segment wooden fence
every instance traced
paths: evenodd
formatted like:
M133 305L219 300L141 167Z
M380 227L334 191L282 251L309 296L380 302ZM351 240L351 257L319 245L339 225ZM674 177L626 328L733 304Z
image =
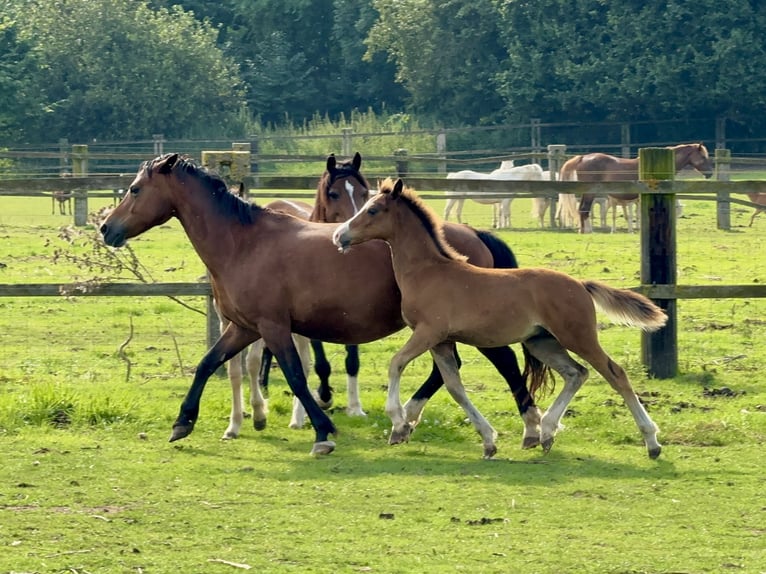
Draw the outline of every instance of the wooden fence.
M722 212L728 215L729 203L755 206L750 202L732 197L737 194L766 193L766 181L685 181L681 180L596 183L581 182L464 180L459 182L460 194L468 199L480 193L481 197L547 197L554 201L560 193L582 194L587 193L619 195L626 194L640 194L643 204L661 201L667 206L676 198L716 200L719 205L719 227L728 228L728 217L721 217ZM160 284L115 284L89 285L88 289L78 290L76 286L48 284L0 285L0 297L35 296L121 296L203 295L208 297L208 339L210 343L217 337L218 327L217 320L212 310L210 286L206 283L164 283ZM670 260L675 263L675 242L671 245L657 234L648 234L646 240L642 237L642 284L633 288L668 307L674 308L676 300L690 298L766 298L766 285L690 286L680 286L675 283L675 270L668 275L674 279L660 283L648 279L643 270L653 268L656 253L671 254ZM110 197L116 200L134 177L125 176L74 177L0 181L0 196L51 196L51 189L73 191L75 203L75 225L86 224L88 197ZM251 186L258 189L258 198L281 197L313 198L317 177L302 177L249 175L243 179ZM407 177L407 183L417 189L425 199L442 199L444 191L458 192L455 181L439 177L409 176L406 160L401 154L392 157L399 172ZM677 345L674 332L670 340L665 339L662 343L664 357L654 364L647 364L650 373L658 377L673 377L677 370ZM547 156L550 166L555 168L566 157L560 146L555 146ZM306 190L292 193L263 191L270 190ZM726 154L717 154L718 159L726 163ZM717 169L719 176L727 170Z

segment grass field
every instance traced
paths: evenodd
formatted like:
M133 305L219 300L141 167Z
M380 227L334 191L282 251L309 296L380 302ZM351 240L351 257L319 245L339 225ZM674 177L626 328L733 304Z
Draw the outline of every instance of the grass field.
M230 392L224 378L210 379L195 432L184 441L168 444L170 428L205 346L205 317L166 298L0 298L0 572L273 572L426 572L635 573L766 572L766 458L766 390L761 372L766 359L766 300L699 300L679 302L680 376L670 380L648 380L640 362L640 333L602 321L601 343L625 369L660 429L664 450L659 460L649 461L632 418L618 396L594 373L572 403L551 453L519 449L522 426L508 391L488 364L472 349L461 347L464 382L475 404L499 431L497 460L482 461L480 438L443 391L434 398L409 444L392 447L385 443L389 422L383 411L388 360L404 341L405 331L362 348L361 395L367 418L346 417L342 347L330 346L337 397L333 419L340 430L336 452L322 460L309 457L313 430L288 430L290 399L279 371L273 371L269 427L259 434L247 426L239 440L220 441L228 420ZM66 217L51 215L48 199L0 198L0 283L66 282L119 275L87 265L102 256L86 238L64 242ZM715 230L715 203L688 200L678 226L679 283L691 285L766 282L766 218L746 228L751 210L732 206L732 231ZM513 202L513 229L500 233L524 266L543 266L625 287L639 284L639 236L598 232L590 235L535 229L527 199ZM155 281L196 281L205 271L175 221L130 242L146 271ZM431 363L423 356L404 373L404 397L420 384ZM489 224L490 208L467 201L463 218L479 228ZM204 312L203 299L187 298L187 305ZM123 350L132 367L116 351L128 340L132 323L133 336Z

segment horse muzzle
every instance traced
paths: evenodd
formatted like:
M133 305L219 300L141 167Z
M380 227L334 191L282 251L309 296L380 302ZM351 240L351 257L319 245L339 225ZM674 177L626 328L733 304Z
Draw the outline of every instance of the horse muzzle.
M352 244L351 239L349 235L349 229L347 224L343 222L334 232L332 238L333 243L338 247L338 249L341 253L345 253Z
M100 231L106 244L112 247L118 248L124 246L127 241L126 233L117 226L105 223L100 226Z

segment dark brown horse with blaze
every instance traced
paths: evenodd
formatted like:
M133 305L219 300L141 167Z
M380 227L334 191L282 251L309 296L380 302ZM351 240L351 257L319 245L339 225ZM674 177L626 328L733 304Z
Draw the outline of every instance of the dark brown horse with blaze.
M372 242L349 257L338 253L331 239L335 224L309 222L246 202L229 192L224 180L177 154L166 154L142 165L120 204L109 214L100 229L107 244L119 248L128 240L175 217L179 220L192 244L209 271L213 293L222 315L231 322L197 366L192 385L183 401L169 440L174 441L191 434L199 416L201 397L208 379L217 369L251 343L261 338L275 355L291 389L306 410L316 434L312 455L330 454L336 445L328 437L336 432L335 426L312 397L291 333L339 344L360 344L377 340L403 328L400 294L394 278L389 249L385 242ZM540 437L535 416L540 415L535 406L524 413L536 441ZM364 278L364 288L348 278Z
M442 225L433 211L399 180L395 183L389 179L356 216L337 228L333 237L334 243L351 256L369 240L383 239L390 244L395 277L402 294L402 313L413 334L392 360L389 369L389 389L386 410L394 425L389 439L392 444L407 441L412 430L399 399L400 376L410 361L429 350L439 366L449 392L464 409L483 439L485 457L492 457L496 451L494 430L469 400L462 385L452 349L455 341L482 347L522 342L531 354L561 374L565 382L564 389L543 416L541 423L541 444L546 451L550 449L566 407L588 376L588 370L572 359L568 351L577 354L595 368L623 398L632 413L645 442L650 458L658 457L662 449L656 438L658 430L634 392L624 370L607 355L599 344L595 306L619 322L652 331L662 327L667 319L662 310L645 297L628 290L616 289L595 281L581 281L557 271L538 268L506 269L482 269L469 264L446 242Z
M592 153L584 155L577 155L565 162L560 171L559 181L609 182L626 181L639 181L639 158L622 158L602 153ZM677 172L687 167L692 167L708 178L712 176L714 166L706 147L701 143L690 143L668 147L674 151L675 157L675 167ZM583 194L579 203L580 225L580 233L588 233L592 231L590 216L592 204L596 195L590 194ZM624 200L635 199L638 195L622 195L618 197Z

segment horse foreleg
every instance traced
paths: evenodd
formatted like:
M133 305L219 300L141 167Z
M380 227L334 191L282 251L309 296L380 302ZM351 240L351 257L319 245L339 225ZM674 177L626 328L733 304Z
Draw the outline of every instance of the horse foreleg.
M326 356L322 341L311 339L310 344L315 356L314 370L320 381L319 387L317 389L317 403L324 409L328 409L332 406L333 400L332 394L333 390L329 383L329 378L331 374L331 366Z
M456 202L456 218L458 223L462 223L462 212L464 203L464 199L457 199Z
M242 381L242 356L238 354L225 364L231 388L232 396L232 400L229 424L222 437L225 440L237 438L239 434L244 417ZM219 331L223 333L230 323L226 318L222 316L218 308L216 300L214 300L214 308L219 317Z
M524 344L530 353L560 374L564 380L564 388L541 418L540 423L540 442L545 452L549 451L553 444L555 436L560 426L560 421L568 405L588 376L587 369L575 361L561 344L552 335L543 335L527 339Z
M591 213L594 197L588 194L583 194L580 200L578 211L580 219L580 226L579 230L581 234L590 233L592 232Z
M431 353L441 372L444 379L445 386L452 397L463 409L479 434L482 438L484 451L483 456L486 460L491 458L498 452L495 443L497 436L497 432L483 416L470 400L460 379L459 368L455 359L455 344L451 342L444 342L432 347Z
M310 346L314 343L305 337L295 334L292 335L294 344L301 360L304 377L308 380L311 362L311 355ZM291 420L288 426L293 429L299 429L304 427L306 411L297 396L293 396L293 406ZM317 400L320 407L325 408L321 401ZM317 341L321 345L321 342Z
M360 366L359 357L359 349L357 345L346 345L346 357L345 364L347 376L347 390L348 404L345 412L350 416L366 416L361 404L359 392L358 374Z
M388 444L398 444L408 440L413 428L409 423L400 400L400 382L402 374L407 364L439 342L426 333L415 330L402 348L395 354L390 363L388 371L389 384L385 410L392 422L392 429Z
M242 365L242 354L238 354L226 363L226 368L231 387L232 395L232 401L229 424L222 437L225 440L237 438L239 434L244 417L242 379L243 372Z
M272 356L271 351L266 347L262 338L250 346L246 359L246 364L250 380L250 403L253 415L253 426L256 431L262 431L267 427L268 402L262 391L266 388L264 382L269 370Z
M507 383L514 398L518 411L522 418L524 425L522 444L523 449L534 448L540 444L540 422L542 414L528 390L525 377L521 373L516 355L511 347L482 348L478 349L495 367Z
M444 208L443 220L448 221L452 210L455 205L456 200L453 198L448 198L446 202L445 209Z
M501 200L500 207L500 226L503 228L511 228L511 206L512 198L511 198Z
M304 365L287 326L276 326L263 333L264 341L273 352L293 393L304 407L315 431L315 441L311 451L311 455L318 456L331 453L335 448L335 443L328 438L330 434L336 434L337 430L331 420L319 406L309 390Z
M219 339L205 355L197 367L192 385L182 403L179 414L173 425L170 442L186 437L192 432L198 417L200 400L206 384L211 375L225 362L235 356L244 348L258 338L258 334L240 327L230 322Z

